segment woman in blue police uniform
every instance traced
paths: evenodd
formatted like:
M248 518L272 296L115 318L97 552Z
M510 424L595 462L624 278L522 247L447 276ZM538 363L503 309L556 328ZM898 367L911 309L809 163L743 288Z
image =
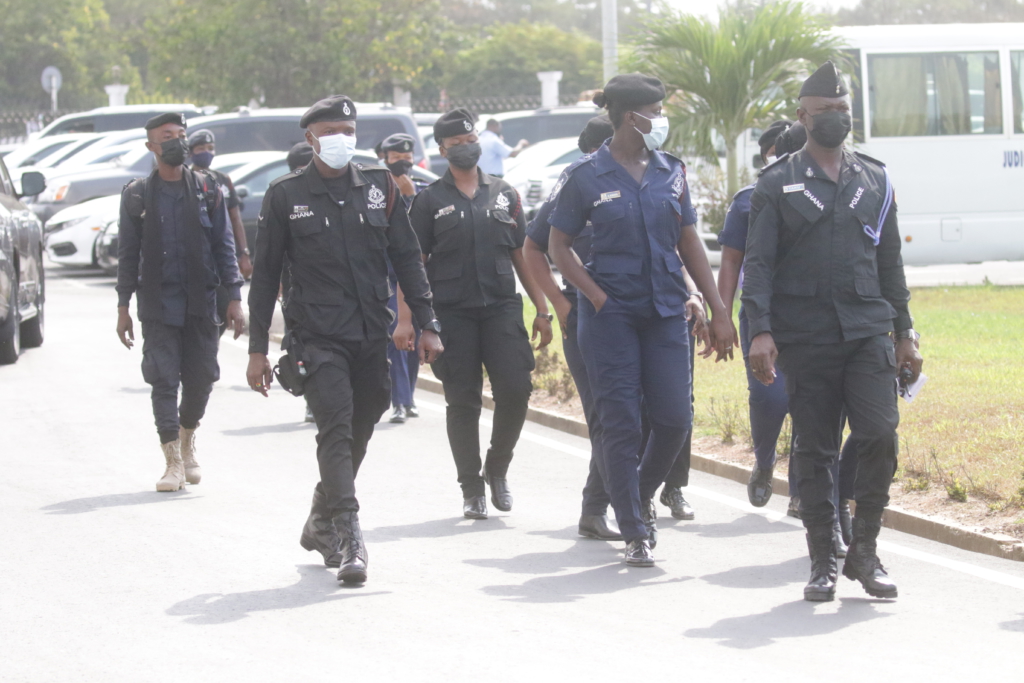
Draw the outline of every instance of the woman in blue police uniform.
M668 121L662 116L663 84L655 77L629 73L612 78L593 102L608 109L615 131L611 140L559 180L557 205L551 216L550 253L558 268L580 292L578 339L593 388L603 432L603 454L612 504L626 545L626 563L638 566L654 565L650 539L656 519L652 498L673 464L691 426L689 343L685 305L688 295L682 271L684 263L712 309L711 341L719 359L731 358L736 332L719 297L708 261L695 230L696 216L690 202L684 163L658 149L668 133ZM591 259L584 269L572 250L572 243L590 220L593 226ZM638 459L641 436L641 397L646 399L652 433L642 458Z

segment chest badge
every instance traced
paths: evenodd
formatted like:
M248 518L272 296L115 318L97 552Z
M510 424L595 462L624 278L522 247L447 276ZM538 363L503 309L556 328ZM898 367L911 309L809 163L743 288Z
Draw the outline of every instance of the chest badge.
M805 176L808 178L813 178L814 174L813 170L809 167L808 167L805 172Z
M682 196L685 186L685 179L681 171L675 177L672 184L672 191L677 197L677 198Z
M613 191L609 192L605 192L600 195L600 199L594 202L595 207L621 197L621 191Z
M289 215L290 220L295 220L314 216L314 214L307 205L293 205L293 212Z
M435 220L442 217L453 213L455 209L454 205L449 205L449 206L442 208L435 214L434 218Z
M510 201L507 196L503 194L499 194L496 199L495 208L498 210L508 211L510 205Z
M802 182L797 184L785 185L783 188L783 193L801 192L805 189L805 185Z
M386 204L386 198L383 192L373 184L368 193L368 209L373 210L384 209Z

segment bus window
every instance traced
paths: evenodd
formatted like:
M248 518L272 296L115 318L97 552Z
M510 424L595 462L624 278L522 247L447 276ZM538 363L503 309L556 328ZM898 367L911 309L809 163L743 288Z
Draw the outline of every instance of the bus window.
M876 137L934 136L1002 133L999 61L997 52L945 53L869 55L868 62L871 122L871 135Z
M1011 51L1010 55L1014 125L1014 133L1024 133L1024 94L1021 93L1024 91L1024 51Z

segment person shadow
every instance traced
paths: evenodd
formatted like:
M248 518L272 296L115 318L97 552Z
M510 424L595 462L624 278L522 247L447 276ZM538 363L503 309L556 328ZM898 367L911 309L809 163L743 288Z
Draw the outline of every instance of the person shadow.
M374 543L398 541L404 539L433 538L451 537L487 531L496 531L509 530L513 528L508 526L503 518L495 517L485 520L469 520L463 517L453 517L426 521L415 524L377 527L364 532L368 537L372 537Z
M191 495L191 491L184 488L176 492L158 492L151 490L134 493L128 493L112 494L74 499L45 506L40 509L51 515L60 514L80 514L107 508L148 504L178 502L188 499L198 499L203 496Z
M1024 613L1022 613L1018 619L999 623L1000 628L1004 630L1024 633Z
M799 556L773 565L755 565L730 568L725 571L700 577L704 581L713 585L730 588L742 588L753 589L779 587L805 582L810 568L810 559L806 556Z
M754 535L788 533L796 533L798 529L786 523L773 521L762 515L754 513L748 513L734 521L710 524L695 523L694 521L684 521L676 520L670 517L658 518L658 529L669 529L688 534L694 534L707 538L736 538Z
M316 430L316 425L313 423L307 423L297 419L293 422L271 425L256 425L242 428L221 430L221 433L227 436L256 436L275 433L285 433Z
M197 625L214 625L232 623L243 619L255 612L301 608L324 603L389 594L390 591L363 592L356 588L348 588L334 582L333 575L328 577L323 565L295 565L299 575L298 583L283 587L233 593L204 593L179 602L164 611L170 616L185 617L182 622Z
M718 644L737 649L754 649L774 644L777 640L832 634L860 623L892 615L876 611L875 603L887 603L891 601L869 598L841 598L838 611L820 611L816 609L819 603L798 600L778 605L765 613L724 618L705 628L693 628L684 632L685 637L717 640Z

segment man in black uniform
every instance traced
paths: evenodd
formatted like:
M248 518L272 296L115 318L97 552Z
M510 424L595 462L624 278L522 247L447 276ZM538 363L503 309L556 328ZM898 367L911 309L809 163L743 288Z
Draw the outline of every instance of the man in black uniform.
M877 558L876 542L897 464L897 374L903 371L915 381L923 363L916 346L900 249L894 192L883 163L844 148L843 143L851 128L850 97L834 65L828 61L802 85L798 117L810 136L804 148L764 168L751 199L750 226L745 255L742 299L750 327L750 366L756 378L766 385L773 382L775 361L784 372L795 437L793 462L812 564L810 581L804 590L805 600L828 601L834 597L838 566L833 538L832 467L840 447L839 418L844 407L860 454L853 495L856 501L853 537L842 571L874 597L895 598L898 590Z
M195 432L205 412L213 384L220 378L217 356L220 319L216 307L216 288L222 284L228 291L227 322L239 337L245 327L240 302L241 278L236 261L234 240L226 224L223 197L215 181L205 174L185 168L185 121L180 114L166 113L147 121L147 148L155 154L158 166L150 176L130 182L122 193L118 239L118 337L129 350L134 342L133 323L129 310L131 296L138 291L138 311L144 339L142 369L145 381L151 385L153 410L166 462L165 474L156 484L157 491L177 491L186 483L199 484L202 472L196 459ZM178 406L178 387L182 388L181 402Z
M510 185L477 169L481 152L471 112L458 108L443 115L434 123L434 136L450 166L445 175L416 196L410 214L426 263L447 353L432 368L443 384L447 407L447 430L463 494L463 515L472 519L486 519L485 481L491 488L491 500L497 509L509 512L513 503L506 476L527 412L534 358L523 320L522 298L516 291L515 272L539 312L532 329L547 343L551 337L551 317L544 296L526 269L521 249L525 238L525 221L518 193ZM479 423L482 404L482 366L486 367L495 402L491 445L481 474Z
M316 485L311 512L299 542L308 550L319 550L328 566L339 566L338 581L360 583L366 580L367 555L359 524L354 481L375 425L388 406L390 390L387 356L387 333L392 317L386 305L390 294L387 263L392 263L411 310L423 330L419 352L432 362L442 349L417 241L390 173L349 163L355 149L356 107L347 96L332 96L313 105L299 120L316 155L307 168L272 181L264 200L259 221L253 279L249 299L251 321L250 356L247 378L250 388L266 396L272 376L267 354L269 329L281 278L283 260L287 254L291 272L291 285L283 312L290 333L285 345L290 356L304 363L307 376L302 385L318 426L317 452L321 481Z

